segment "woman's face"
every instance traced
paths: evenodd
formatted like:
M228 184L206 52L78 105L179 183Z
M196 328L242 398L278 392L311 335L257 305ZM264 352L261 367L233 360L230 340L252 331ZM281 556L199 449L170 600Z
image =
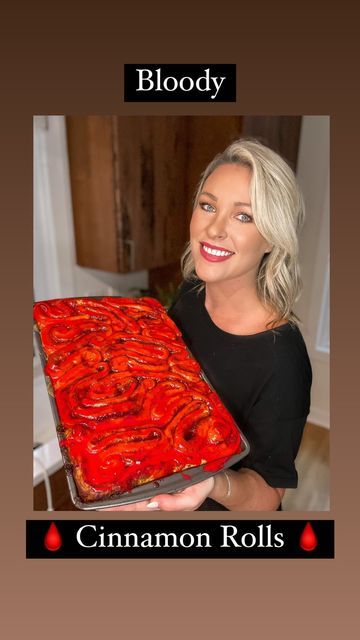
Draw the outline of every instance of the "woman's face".
M236 164L225 164L218 166L207 179L204 184L193 213L190 225L190 242L197 275L202 280L209 283L235 279L254 284L260 263L265 253L270 251L271 247L258 230L253 220L249 192L251 177L250 168Z

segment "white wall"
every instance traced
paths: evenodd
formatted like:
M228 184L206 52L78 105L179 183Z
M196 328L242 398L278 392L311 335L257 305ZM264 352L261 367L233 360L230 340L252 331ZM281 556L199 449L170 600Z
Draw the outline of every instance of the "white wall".
M329 218L329 187L330 119L326 116L303 116L297 174L305 198L306 212L306 220L300 239L300 257L304 287L302 295L295 310L303 322L302 330L307 346L313 369L313 380L311 410L309 421L326 427L330 427L329 396L330 362L329 331Z

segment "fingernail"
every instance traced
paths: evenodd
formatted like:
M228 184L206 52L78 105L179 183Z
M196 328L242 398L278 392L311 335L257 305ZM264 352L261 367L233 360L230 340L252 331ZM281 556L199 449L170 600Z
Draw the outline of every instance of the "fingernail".
M158 507L159 506L158 502L154 501L152 502L151 502L147 504L147 508L154 509Z

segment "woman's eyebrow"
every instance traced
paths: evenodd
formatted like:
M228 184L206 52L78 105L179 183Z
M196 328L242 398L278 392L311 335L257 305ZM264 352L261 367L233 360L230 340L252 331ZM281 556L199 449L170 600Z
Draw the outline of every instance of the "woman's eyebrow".
M203 191L199 196L206 195L212 199L212 200L217 201L218 199L218 198L209 192ZM251 208L251 204L250 203L238 202L234 202L234 205L237 206L245 206Z
M215 201L219 200L218 199L217 197L210 193L205 191L203 191L200 195L200 196L202 195L206 195L208 196Z
M234 205L237 206L243 206L251 208L251 204L249 203L239 202L235 202Z

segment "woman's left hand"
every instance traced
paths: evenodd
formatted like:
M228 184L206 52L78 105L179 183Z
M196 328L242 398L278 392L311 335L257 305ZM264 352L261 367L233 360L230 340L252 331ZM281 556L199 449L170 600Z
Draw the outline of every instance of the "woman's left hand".
M214 477L210 477L203 481L188 487L178 493L170 494L160 494L148 500L107 509L102 509L102 511L154 511L158 510L169 511L194 511L200 506L213 490L215 482Z

